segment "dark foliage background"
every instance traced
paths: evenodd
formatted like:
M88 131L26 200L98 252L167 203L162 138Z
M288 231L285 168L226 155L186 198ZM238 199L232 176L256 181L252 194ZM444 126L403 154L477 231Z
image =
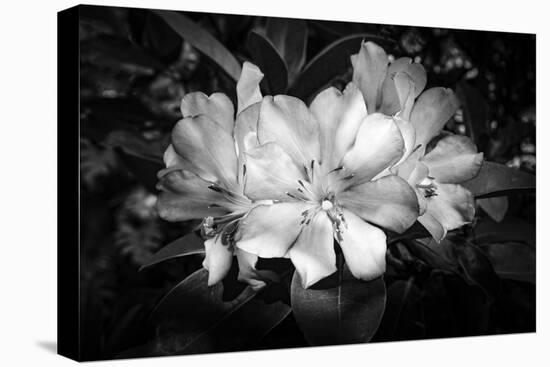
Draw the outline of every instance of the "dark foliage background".
M148 10L83 6L80 11L81 89L81 280L82 350L84 359L114 358L152 338L156 331L148 316L155 304L168 290L201 266L201 255L173 259L141 271L140 266L158 249L192 230L194 223L172 224L161 221L155 211L156 192L154 188L162 154L168 143L168 134L179 117L179 102L185 93L195 91L227 93L235 102L235 80L220 65L194 47L195 40L182 38L158 14ZM535 287L534 270L535 248L535 192L522 192L481 201L475 225L453 234L438 247L428 241L397 241L389 246L387 275L388 303L383 321L373 341L449 337L535 331ZM535 35L307 20L305 65L328 46L349 35L371 34L395 57L408 56L424 65L428 74L428 86L445 86L455 89L462 102L462 108L446 127L452 131L472 136L487 159L535 174ZM265 25L266 18L217 14L182 13L218 40L241 62L247 59L260 64L259 57L266 52L250 32ZM288 70L293 85L283 85L275 78L263 84L264 93L290 93L309 101L320 87L330 85L341 87L351 79L351 66L348 55L359 51L360 38L334 55L334 76L323 69L309 71L308 80L321 81L323 85L300 85L299 66ZM235 350L306 346L305 340L290 314L260 340L245 341Z

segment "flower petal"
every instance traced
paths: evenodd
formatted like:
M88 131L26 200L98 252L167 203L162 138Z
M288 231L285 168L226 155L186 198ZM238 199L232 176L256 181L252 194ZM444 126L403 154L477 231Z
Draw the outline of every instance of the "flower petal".
M406 160L409 156L414 150L415 146L416 134L414 127L409 121L402 119L399 115L393 119L399 129L403 139L404 147L404 152L402 158L395 164L397 165Z
M393 118L377 113L367 116L360 125L354 145L345 155L342 161L342 164L346 170L355 174L355 179L358 181L371 179L386 168L391 166L401 158L404 152L404 143L403 138L399 129Z
M344 216L347 226L342 232L342 239L340 243L345 260L353 276L359 279L367 281L371 280L380 276L385 272L386 266L385 256L386 254L386 236L382 230L366 222L348 210L344 210Z
M470 191L459 185L453 184L437 184L437 195L427 199L427 206L426 213L418 219L422 223L426 220L422 219L427 215L433 217L446 231L455 229L472 221L475 215L475 204L474 199ZM441 238L433 237L437 240L441 240Z
M369 114L374 113L381 99L381 94L382 84L386 76L388 64L388 57L384 49L374 43L369 41L362 44L360 51L354 61L353 82L360 87L367 105L367 110Z
M454 135L450 135L439 140L433 150L426 154L421 160L429 169L429 174L441 183L457 183L466 181L476 176L481 168L483 160L483 153L477 153L477 149L474 143L466 136Z
M241 187L244 187L244 164L245 158L244 153L258 145L257 134L257 127L261 103L256 103L248 107L238 114L235 125L234 133L234 137L238 153L238 179Z
M279 95L274 97L268 95L263 99L260 112L260 117L258 125L258 139L261 144L271 142L275 142L281 146L292 158L298 164L309 165L312 160L320 161L320 146L319 125L305 104L300 100L294 97Z
M367 115L366 106L362 95L358 88L352 83L349 83L343 93L333 87L326 89L317 95L309 107L311 111L319 123L321 136L322 152L322 161L327 171L334 169L346 152L353 144L357 131L362 121Z
M260 205L251 210L249 214L241 220L236 238L237 239L236 246L248 252L264 258L285 257L290 246L294 243L302 228L302 212L310 207L307 204L299 202L290 202L286 203L279 203L271 205Z
M325 212L319 212L313 218L310 223L304 226L301 233L293 246L289 250L290 258L300 276L303 288L307 288L336 271L336 258L334 250L334 241L332 224Z
M387 75L382 86L382 103L379 109L382 113L389 115L394 115L401 110L401 115L405 120L409 120L411 110L415 99L425 87L427 80L424 68L419 64L411 64L411 58L401 58L390 64Z
M440 222L436 220L434 216L430 213L426 212L426 213L419 217L418 220L426 229L435 240L439 243L445 237L447 232L445 228L441 224Z
M237 176L237 159L233 137L218 124L205 115L201 115L193 118L185 118L177 123L172 132L172 143L176 152L185 159L191 163L196 170L195 172L203 177L215 177L227 186L227 188L231 188L236 184Z
M380 226L391 230L400 233L404 231L412 225L417 218L419 209L416 194L411 186L403 179L394 175L390 175L375 181L368 182L352 187L338 195L338 199L344 207L358 215L363 219Z
M161 192L157 201L157 210L161 218L170 221L183 221L193 219L199 219L208 216L218 216L226 214L230 211L222 206L226 201L222 194L208 189L210 183L190 172L183 170L175 170L161 176L157 187Z
M422 93L414 105L411 114L410 120L416 130L416 145L420 144L425 148L427 144L432 138L440 133L446 123L453 115L459 107L459 102L452 90L438 87L432 88Z
M267 270L256 270L256 264L258 260L258 256L247 252L235 247L234 251L237 258L239 269L238 280L247 283L255 290L259 290L265 286L267 280L275 282L279 280L279 277L274 272Z
M233 253L230 246L223 246L220 235L205 241L205 258L202 265L209 272L208 277L208 286L214 285L221 281L226 276L230 269L232 264Z
M421 64L417 63L412 63L412 60L409 58L399 58L390 64L388 68L388 74L392 75L396 74L400 72L405 72L412 80L414 84L415 89L413 97L414 98L418 97L421 93L425 87L427 83L427 76L426 72L424 68Z
M244 62L241 74L236 86L238 105L237 115L250 106L254 104L262 101L262 95L260 89L259 82L263 79L264 75L257 66L249 62Z
M267 143L252 149L247 153L245 153L246 161L246 179L244 192L246 196L253 200L289 200L288 192L293 192L299 187L298 180L305 180L305 170L301 167L299 168L285 151L277 143Z
M407 159L393 170L398 176L406 180L411 187L413 187L418 200L419 210L419 215L423 215L426 211L427 203L424 192L421 192L416 186L429 176L429 170L424 164L418 161L419 152L417 150Z
M225 129L230 134L232 134L234 125L234 109L231 101L224 93L214 93L209 96L201 92L192 92L194 93L189 93L184 96L181 103L181 110L183 118L194 117L201 115L205 115L213 121L217 123Z

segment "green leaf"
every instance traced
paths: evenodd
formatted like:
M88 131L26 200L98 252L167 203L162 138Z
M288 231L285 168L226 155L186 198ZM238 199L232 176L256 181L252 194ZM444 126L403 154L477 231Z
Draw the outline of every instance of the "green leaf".
M536 258L535 249L524 243L518 242L507 242L505 243L494 243L483 246L486 252L488 257L493 265L496 273L502 278L528 282L535 284L536 272Z
M194 233L190 233L165 246L153 255L141 266L140 271L148 267L173 258L205 253L203 240Z
M275 47L268 38L257 30L252 30L249 34L247 40L247 47L251 54L254 62L264 74L265 76L261 83L261 85L267 94L273 95L285 93L287 88L288 78L287 68L283 59Z
M290 307L282 302L274 302L269 304L256 297L257 292L248 286L235 298L230 301L223 301L223 284L219 283L211 287L207 286L208 272L204 269L200 269L191 275L176 286L162 299L152 313L152 322L157 326L156 339L140 349L146 351L147 355L168 355L231 351L240 350L247 346L255 343L267 334L272 328L283 320L290 312Z
M360 51L361 41L373 41L383 46L388 44L388 41L384 38L365 33L363 34L356 34L344 37L332 43L325 48L318 54L307 64L290 89L289 94L305 100L313 96L313 95L337 76L345 73L351 66L350 56Z
M512 192L520 190L534 190L536 186L536 177L532 175L504 165L488 161L484 161L478 175L470 180L460 184L471 191L477 198L481 198L493 196L500 196Z
M266 26L266 36L272 43L285 62L288 72L288 84L291 84L299 73L304 64L306 59L306 55L308 31L306 21L299 19L277 18L268 18Z
M170 27L184 39L201 52L215 62L232 78L236 81L239 79L241 72L241 65L232 53L226 49L224 45L208 32L183 14L174 11L158 10L153 10L153 12L164 20Z
M385 285L382 277L367 282L358 280L352 276L349 270L345 267L341 281L334 276L327 278L308 289L302 288L300 277L296 271L293 277L291 287L291 303L294 316L307 341L312 345L328 345L367 342L372 338L378 328L384 312L386 297Z
M497 222L502 221L508 209L508 200L507 196L502 196L498 197L491 197L479 199L478 198L477 202L480 206L491 218Z

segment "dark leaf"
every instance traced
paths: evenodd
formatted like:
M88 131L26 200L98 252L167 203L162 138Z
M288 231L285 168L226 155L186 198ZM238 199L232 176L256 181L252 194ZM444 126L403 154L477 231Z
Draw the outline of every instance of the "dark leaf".
M228 302L222 301L223 285L219 283L211 287L207 286L208 272L204 269L200 269L180 283L161 300L153 312L152 321L157 327L156 339L146 344L123 353L118 357L152 356L232 351L242 350L254 344L263 337L286 317L290 312L290 307L281 302L277 302L269 304L255 297L257 292L248 287L236 298Z
M384 38L364 33L366 34L357 34L344 37L332 43L325 48L310 61L305 67L290 89L289 94L300 98L306 100L311 97L318 91L329 83L333 78L346 72L351 66L350 55L360 52L361 42L370 40L376 42L382 46L388 45L388 41Z
M307 341L312 345L329 345L368 342L373 336L378 328L384 312L386 297L385 285L382 277L367 282L356 280L346 268L340 282L335 276L327 278L311 288L307 289L302 288L300 277L295 272L291 287L291 304L294 315Z
M398 280L392 283L387 292L387 300L384 315L379 329L375 337L376 340L392 340L415 339L421 338L425 336L425 329L423 311L421 302L421 294L420 290L414 283L414 277L407 280Z
M262 87L268 94L273 95L284 93L286 92L288 80L288 75L287 68L283 59L275 47L268 38L256 30L252 30L249 34L247 40L247 47L251 54L254 63L258 66L265 76L261 83Z
M479 199L478 198L477 202L480 206L491 218L497 222L502 221L508 209L508 200L507 196L502 196L498 197L491 197Z
M488 257L492 263L496 272L501 278L521 281L535 283L536 267L536 258L535 249L524 243L518 242L508 242L504 243L500 243L488 244L483 247L487 253Z
M163 63L151 56L143 49L127 40L123 39L107 37L102 37L80 43L81 62L99 67L117 70L136 75L150 76L164 67Z
M141 266L140 271L143 269L161 262L167 260L177 257L199 254L204 254L205 251L203 241L200 237L193 233L189 233L165 246L148 259L145 264Z
M220 66L230 77L236 81L240 78L241 68L240 64L230 51L212 35L183 14L172 11L160 10L154 10L154 13L161 17L169 25L184 39Z
M388 233L388 244L394 243L400 241L404 239L414 239L431 237L431 236L424 226L417 221L415 221L411 227L410 227L404 232L400 234L399 233L391 232Z
M266 35L283 59L285 61L288 72L288 84L291 84L299 73L305 62L306 57L307 39L308 34L307 29L307 24L304 20L296 19L268 18L266 26Z
M143 135L135 132L125 131L112 131L107 137L104 143L108 146L121 149L126 153L133 156L159 164L163 164L163 154L169 143L169 136L167 135L159 139L151 140L145 139Z
M404 242L411 253L435 269L447 270L453 272L457 270L458 266L452 243L446 239L438 244L431 238L421 239L423 240L409 241Z
M488 295L493 296L497 294L500 290L500 281L490 261L485 253L478 247L467 242L462 243L456 243L456 252L457 258L467 280L472 284L480 286Z
M478 244L482 245L490 243L515 242L522 242L527 244L533 248L535 248L535 242L536 238L535 227L531 224L519 218L508 216L502 222L498 223L488 218L482 220L478 222L474 229L475 240Z
M536 178L535 176L507 166L493 162L484 161L478 175L470 180L461 183L461 185L468 189L478 198L503 195L510 192L521 190L534 190L536 186Z
M157 140L147 140L140 134L127 131L113 131L105 140L106 145L117 149L120 155L122 161L135 178L141 182L150 192L156 192L157 172L164 167L162 157L164 151L168 145L167 136Z
M458 83L456 91L458 98L460 99L463 111L464 121L467 130L467 134L477 143L479 144L481 140L486 138L488 131L489 107L483 96L477 89L463 81Z

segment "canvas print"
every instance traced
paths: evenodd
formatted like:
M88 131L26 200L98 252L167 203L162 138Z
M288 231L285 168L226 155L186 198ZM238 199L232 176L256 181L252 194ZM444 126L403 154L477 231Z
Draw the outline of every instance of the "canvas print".
M73 9L72 29L78 49L76 56L78 118L60 121L60 127L78 124L79 154L79 267L72 290L78 289L78 331L72 336L79 349L71 357L86 360L146 357L535 332L535 176L536 172L535 35L323 20L112 7L82 6ZM59 242L59 252L75 250L75 243ZM71 323L60 315L60 329ZM60 348L67 342L66 333L59 337ZM64 299L65 287L60 287L60 304ZM61 272L69 260L59 262Z

